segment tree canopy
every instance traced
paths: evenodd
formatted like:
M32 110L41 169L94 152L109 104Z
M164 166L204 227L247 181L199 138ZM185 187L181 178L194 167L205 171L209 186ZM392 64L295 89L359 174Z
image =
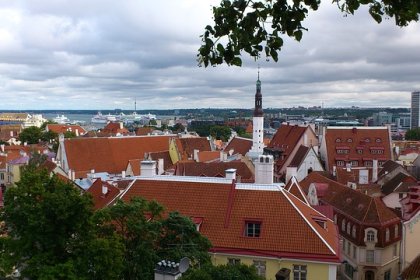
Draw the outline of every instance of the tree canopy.
M241 54L242 50L257 60L263 52L267 59L278 60L278 52L282 49L284 35L300 41L306 28L302 25L303 21L307 16L310 9L315 10L319 8L321 0L263 0L259 1L243 0L222 0L219 6L213 7L214 26L208 24L202 37L202 44L197 55L199 66L223 64L242 66ZM420 0L332 0L343 13L352 14L362 6L368 6L370 14L375 21L379 23L385 18L394 18L397 26L405 26L414 21L418 21L420 9Z
M420 139L420 128L418 128L408 129L405 135L405 140L419 141Z
M234 280L238 279L245 280L260 280L265 279L257 275L255 266L247 266L243 264L237 264L235 265L222 265L218 266L208 265L202 267L198 269L193 269L189 271L181 277L181 280Z

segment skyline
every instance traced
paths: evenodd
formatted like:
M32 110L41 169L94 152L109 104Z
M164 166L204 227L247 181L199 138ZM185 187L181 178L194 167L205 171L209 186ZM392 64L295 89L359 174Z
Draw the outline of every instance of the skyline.
M201 42L199 37L207 24L212 24L210 4L217 5L220 1L208 0L204 1L180 0L166 2L162 0L150 2L132 0L117 4L113 1L60 1L53 3L37 0L28 2L0 3L0 95L3 99L0 110L103 110L117 108L131 111L137 98L137 110L160 109L208 108L252 108L259 63L262 85L263 107L281 108L299 106L350 107L410 107L411 92L420 90L420 81L418 73L420 66L420 36L420 24L415 23L403 28L396 27L392 18L377 25L364 8L353 15L344 16L337 7L324 1L318 11L311 11L303 25L310 30L304 33L301 43L283 37L285 44L279 55L279 62L266 62L265 58L255 61L243 55L243 67L229 67L225 65L207 68L197 67L196 54Z

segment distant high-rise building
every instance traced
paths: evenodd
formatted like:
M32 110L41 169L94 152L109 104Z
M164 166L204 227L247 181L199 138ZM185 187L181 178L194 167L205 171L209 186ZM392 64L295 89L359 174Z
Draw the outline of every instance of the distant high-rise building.
M416 91L418 92L412 92L411 97L411 128L415 128L420 127L420 91Z

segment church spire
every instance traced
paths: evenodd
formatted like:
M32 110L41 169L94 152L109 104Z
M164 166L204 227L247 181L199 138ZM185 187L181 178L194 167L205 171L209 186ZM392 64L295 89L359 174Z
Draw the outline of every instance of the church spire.
M254 115L254 117L261 117L263 116L262 103L261 84L260 77L260 72L259 68L260 68L258 65L258 78L256 84L255 104Z

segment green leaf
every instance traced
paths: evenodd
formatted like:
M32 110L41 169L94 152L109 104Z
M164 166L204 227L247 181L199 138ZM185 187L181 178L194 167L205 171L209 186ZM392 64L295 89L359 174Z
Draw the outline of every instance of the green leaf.
M296 31L294 32L294 36L297 41L300 41L302 37L302 35L303 35L301 30Z
M231 63L233 65L241 67L242 66L242 62L241 58L236 56L237 57L234 57Z

